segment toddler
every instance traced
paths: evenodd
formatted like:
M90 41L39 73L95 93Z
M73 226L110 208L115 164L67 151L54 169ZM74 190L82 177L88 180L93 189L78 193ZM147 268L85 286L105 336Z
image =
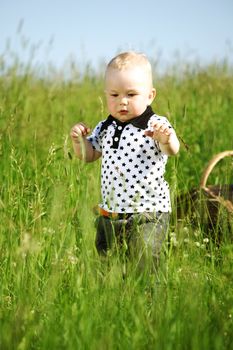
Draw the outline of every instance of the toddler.
M99 206L99 215L96 221L96 247L99 253L106 254L109 249L124 244L131 256L135 256L140 260L146 256L156 263L165 237L169 222L169 214L171 210L169 187L164 178L165 167L168 156L175 155L179 150L179 142L174 129L166 118L155 114L151 108L151 104L157 94L152 82L152 71L150 63L144 54L133 52L126 52L118 55L111 60L107 66L105 74L105 91L109 116L104 120L99 122L92 132L86 124L79 122L71 129L71 135L74 151L78 158L86 162L92 162L102 157L101 184L102 201Z

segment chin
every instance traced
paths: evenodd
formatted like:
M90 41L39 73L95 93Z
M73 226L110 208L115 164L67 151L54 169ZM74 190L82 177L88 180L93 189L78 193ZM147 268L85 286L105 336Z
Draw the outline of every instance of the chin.
M135 118L134 116L124 115L117 115L115 118L120 121L123 122L125 122Z

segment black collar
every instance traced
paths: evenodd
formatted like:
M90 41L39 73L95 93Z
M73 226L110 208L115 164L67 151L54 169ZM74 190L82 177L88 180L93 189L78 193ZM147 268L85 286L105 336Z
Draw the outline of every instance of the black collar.
M139 116L135 118L125 122L122 122L118 120L111 115L109 115L107 119L102 124L100 132L101 132L109 127L108 126L112 124L114 122L118 125L116 126L121 126L124 128L126 125L131 124L136 127L144 130L147 128L148 122L152 115L153 117L154 113L151 107L152 106L148 106L144 112Z

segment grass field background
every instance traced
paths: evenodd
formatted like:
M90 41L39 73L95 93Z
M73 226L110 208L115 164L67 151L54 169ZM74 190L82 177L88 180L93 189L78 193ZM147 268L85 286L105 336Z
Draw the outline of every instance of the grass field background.
M95 233L93 208L100 200L100 162L85 164L75 159L69 137L70 128L78 121L83 121L93 128L97 122L107 116L101 75L87 70L81 74L75 63L70 66L70 79L55 73L39 77L30 65L24 65L16 59L8 67L6 56L2 55L0 61L0 245L0 274L1 278L0 349L7 349L167 349L230 349L233 342L233 256L232 233L226 225L220 247L200 224L193 226L187 219L181 226L174 215L161 258L161 262L156 274L139 277L132 262L126 278L122 278L122 265L117 256L111 256L107 262L100 261L94 248ZM179 156L169 159L166 177L170 184L174 212L176 195L198 186L203 169L214 154L233 148L233 69L226 61L205 66L183 63L171 65L164 74L153 73L158 96L152 105L156 113L167 116L176 129L182 141ZM210 184L233 183L231 159L225 159L214 170L209 179Z

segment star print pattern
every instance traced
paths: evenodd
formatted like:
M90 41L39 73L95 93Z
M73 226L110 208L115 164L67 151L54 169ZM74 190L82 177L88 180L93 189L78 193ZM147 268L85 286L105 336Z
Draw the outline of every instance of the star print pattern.
M158 142L149 137L144 134L145 130L134 126L130 123L122 126L121 122L119 126L116 119L105 130L101 131L102 121L97 125L88 139L92 144L93 148L102 153L101 187L102 199L101 207L108 211L122 213L145 212L171 212L169 187L167 183L164 179L165 168L167 160L167 156L161 152ZM171 128L170 124L166 118L154 114L149 120L147 126L149 129L152 121L161 121Z

